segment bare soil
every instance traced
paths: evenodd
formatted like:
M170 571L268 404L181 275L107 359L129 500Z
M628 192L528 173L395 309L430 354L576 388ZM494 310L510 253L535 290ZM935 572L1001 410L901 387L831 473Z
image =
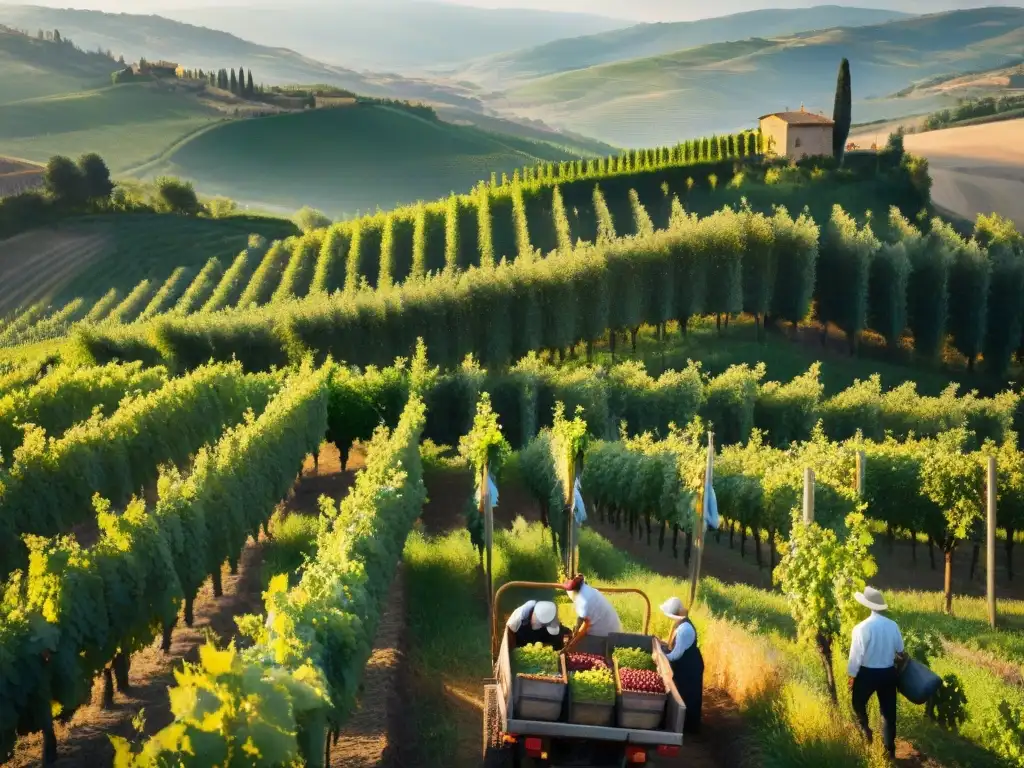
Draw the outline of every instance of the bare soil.
M250 541L242 555L237 575L232 576L225 567L223 578L223 597L214 598L210 584L203 587L194 604L194 624L190 629L180 621L173 634L171 651L164 655L157 643L135 654L132 659L130 674L131 690L127 693L116 692L114 708L102 710L102 677L96 680L90 705L79 709L68 723L56 726L59 749L57 765L61 768L107 766L112 764L113 749L108 736L115 735L134 740L136 733L131 721L142 712L145 722L143 733L148 736L170 723L172 718L166 689L174 682L173 671L181 667L181 661L197 662L199 648L210 634L223 644L238 636L233 617L261 611L260 573L262 562L262 543ZM19 740L14 758L4 765L15 768L41 765L42 734L33 734Z

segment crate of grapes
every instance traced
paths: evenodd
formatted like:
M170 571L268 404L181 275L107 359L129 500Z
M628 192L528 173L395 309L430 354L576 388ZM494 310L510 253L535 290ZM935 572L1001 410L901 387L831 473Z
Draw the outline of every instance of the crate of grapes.
M560 719L567 688L567 681L564 657L548 646L537 642L513 650L513 669L515 673L513 685L513 706L518 718L541 721L556 721Z
M654 653L639 648L620 647L613 650L613 668L616 686L617 710L617 724L619 728L650 729L659 729L664 719L668 692L668 684L656 663Z
M568 722L581 725L602 726L610 726L614 723L616 696L615 684L612 669L605 657L597 654L571 652L562 656L568 673L569 702L568 713Z

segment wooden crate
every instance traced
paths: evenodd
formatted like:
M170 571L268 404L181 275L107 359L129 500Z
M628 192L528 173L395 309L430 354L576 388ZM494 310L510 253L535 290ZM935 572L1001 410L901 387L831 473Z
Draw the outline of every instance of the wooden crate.
M622 690L618 664L613 659L613 670L615 678L617 695L617 725L621 728L643 729L650 730L659 729L664 719L665 709L670 681L661 675L666 691L662 693L631 692Z
M545 678L516 674L513 685L514 711L518 719L546 721L556 721L560 719L567 690L567 676L564 655L559 655L561 674L560 678Z
M615 702L603 704L588 702L578 702L574 700L570 689L569 697L568 722L581 725L602 726L612 726L615 718Z
M682 733L685 717L686 708L676 687L671 666L663 650L658 638L648 635L624 633L614 633L608 637L608 654L613 653L614 649L620 647L630 647L646 650L650 648L653 652L654 660L657 668L666 684L667 694L667 705L666 714L662 730L677 733Z

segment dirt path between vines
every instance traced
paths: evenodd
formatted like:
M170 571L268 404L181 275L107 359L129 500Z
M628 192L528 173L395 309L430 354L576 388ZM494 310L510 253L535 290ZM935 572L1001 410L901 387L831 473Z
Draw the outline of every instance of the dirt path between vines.
M108 737L114 735L134 740L139 737L132 722L141 714L144 721L143 735L151 735L172 721L167 690L174 682L173 670L181 668L182 661L197 661L199 648L210 635L221 645L237 637L236 616L262 612L263 556L266 540L262 535L260 541L250 540L242 554L237 575L231 575L225 566L223 580L223 596L215 599L208 581L195 600L193 628L186 627L181 620L173 632L170 653L162 654L158 642L133 655L129 677L132 687L128 693L116 693L113 709L102 710L102 677L95 682L90 703L77 711L68 723L57 725L56 732L59 748L57 766L61 768L95 768L112 765L114 751ZM307 459L301 478L282 506L288 512L315 515L319 513L318 498L327 494L336 502L346 494L358 469L363 466L363 453L354 450L347 471L341 472L339 454L333 446L325 445L321 453L318 472L314 472L312 459ZM3 768L25 768L41 765L42 734L32 734L19 740L14 757ZM394 619L384 615L381 622L382 632L391 631ZM359 766L356 762L337 763L331 765Z
M442 696L449 710L457 713L458 768L476 768L480 763L482 710L482 681L474 678L453 678L442 681L425 679L413 669L406 669L401 678L408 706L417 706ZM703 711L703 733L698 737L687 737L677 764L695 768L734 768L744 764L745 757L742 738L743 725L735 706L723 691L706 690ZM430 473L427 478L429 502L422 516L423 527L428 533L441 534L464 526L461 511L471 482L467 473ZM500 489L500 502L495 511L495 526L508 528L516 517L521 515L529 521L539 520L537 505L519 482L507 482ZM411 723L405 723L402 741L406 745L385 768L421 768L425 763L418 758L414 745L417 738ZM480 611L486 612L481 588Z

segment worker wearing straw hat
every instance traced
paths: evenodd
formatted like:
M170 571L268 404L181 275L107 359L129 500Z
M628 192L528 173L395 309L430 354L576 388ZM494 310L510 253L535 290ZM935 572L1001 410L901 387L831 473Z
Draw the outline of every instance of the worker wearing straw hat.
M702 704L704 661L698 646L696 629L688 617L688 612L678 597L671 597L660 606L662 612L673 622L667 645L663 643L672 669L674 681L686 708L684 727L684 733L695 734L700 733Z
M882 614L889 609L881 593L872 587L866 587L863 592L854 593L856 601L871 611L871 615L853 629L848 669L849 687L852 694L852 705L861 729L870 743L873 735L868 724L867 706L872 696L877 694L882 720L884 746L891 757L895 755L895 743L897 706L898 658L904 654L904 643L898 624Z

